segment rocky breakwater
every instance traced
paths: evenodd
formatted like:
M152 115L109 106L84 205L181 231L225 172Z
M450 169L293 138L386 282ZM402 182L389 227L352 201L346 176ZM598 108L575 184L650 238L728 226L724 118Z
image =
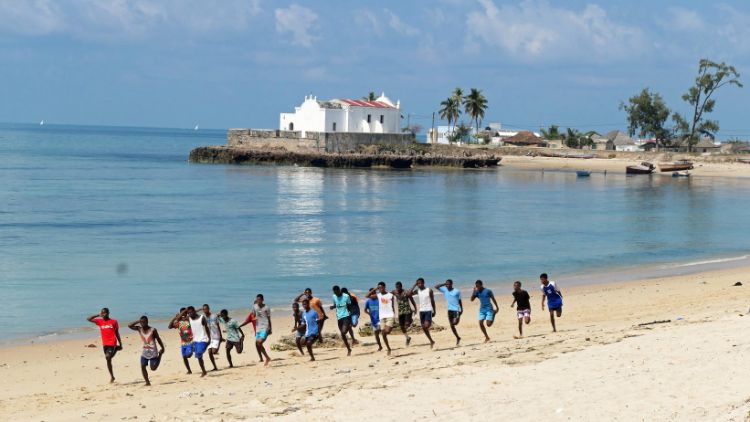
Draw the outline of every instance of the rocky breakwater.
M331 153L299 150L290 151L282 147L250 148L246 147L220 146L199 147L191 151L189 158L190 162L199 163L261 165L265 164L278 165L293 165L313 167L348 168L364 168L381 167L399 169L423 167L485 168L497 166L502 159L487 150L414 143L416 144L408 146L380 145L368 145L348 153Z

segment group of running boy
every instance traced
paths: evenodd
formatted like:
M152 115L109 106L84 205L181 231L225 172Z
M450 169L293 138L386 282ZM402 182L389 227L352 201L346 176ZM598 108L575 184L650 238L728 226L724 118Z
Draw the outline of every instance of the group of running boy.
M229 368L233 367L231 352L242 353L245 336L242 327L252 323L255 333L255 347L261 363L267 366L271 360L263 344L272 333L270 308L265 304L263 294L258 294L252 310L242 323L230 317L226 309L214 314L206 303L199 314L193 306L182 308L169 323L168 328L178 330L181 343L181 355L188 374L192 373L189 358L196 357L203 377L207 374L203 358L207 351L213 371L219 370L216 363L221 343L225 341L225 352ZM418 315L421 328L432 348L436 345L429 331L436 313L434 291L441 293L445 297L449 325L458 346L461 340L457 328L463 313L463 304L460 290L454 287L450 279L431 288L427 287L423 278L418 278L410 289L404 289L401 282L396 282L394 290L388 291L383 281L363 296L364 312L370 317L370 323L379 351L385 346L389 356L392 351L388 337L397 325L404 336L406 346L410 345L409 329L413 324L413 316ZM307 355L314 361L313 344L323 342L322 330L328 318L321 300L308 287L304 292L295 298L292 306L296 346L301 355ZM353 331L359 325L360 309L359 298L344 287L334 286L332 300L329 310L334 310L340 335L347 350L347 356L351 355L352 345L358 344ZM146 385L151 385L147 370L156 371L166 348L156 328L149 325L148 317L142 316L127 326L138 333L143 343L140 364ZM100 327L104 352L111 383L115 381L111 360L122 347L118 322L110 317L108 308L103 308L100 313L90 316L88 320ZM499 307L492 291L484 287L482 280L476 280L470 301L479 300L478 325L487 342L491 341L486 329L492 326ZM553 331L557 331L555 317L562 317L562 295L556 283L547 279L547 273L539 276L542 294L541 310L547 306ZM515 338L523 337L523 325L531 322L530 296L518 280L513 286L511 307L516 307L519 334ZM224 338L221 325L226 333Z

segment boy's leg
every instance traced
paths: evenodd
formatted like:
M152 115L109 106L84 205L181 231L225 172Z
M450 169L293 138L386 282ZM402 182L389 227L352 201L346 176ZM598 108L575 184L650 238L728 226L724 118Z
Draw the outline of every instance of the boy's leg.
M323 329L325 321L325 319L319 319L318 322L318 328L319 326L318 335L318 340L319 344L322 344L323 342Z
M345 318L338 321L341 336L347 350L347 356L351 356L351 348L347 340L347 336L351 327L349 321Z
M265 361L264 366L268 366L271 360L264 346L264 343L265 339L259 339L256 341L256 345L261 355L261 358L265 357Z
M215 362L214 355L214 350L216 350L217 353L219 349L210 349L208 350L209 354L209 358L211 363L213 367L213 371L217 371L218 369Z
M115 379L113 372L112 360L113 356L112 354L106 354L105 357L108 371L111 377L110 383L114 383Z
M522 329L523 323L523 318L519 318L518 321L518 326L519 334L518 338L524 337L523 336L523 327Z
M314 355L313 352L312 347L314 340L315 339L306 339L305 343L310 357L310 361L315 361Z
M377 345L378 345L378 351L381 351L382 349L381 341L380 339L380 335L381 331L378 329L377 328L374 332L375 337Z
M187 370L187 374L192 374L192 373L188 359L188 357L183 356L183 361L185 366Z
M479 323L480 328L485 338L485 342L491 341L487 333L484 323L485 322L484 320L480 320Z
M296 337L295 341L298 349L300 352L303 357L305 355L304 351L302 347L302 337Z
M550 316L550 320L553 330L553 332L556 332L555 315L555 311L549 311Z
M231 356L232 343L228 342L227 341L226 348L225 346L227 360L230 368L233 368L233 364Z
M387 337L391 330L390 326L386 324L382 328L382 330L383 340L386 346L387 351L387 355L391 355L391 349Z
M151 386L147 371L147 365L148 365L142 358L141 363L141 365L142 375L144 379L146 387L147 386Z
M158 357L153 359L150 359L149 362L150 368L152 371L156 371L158 368L160 364L161 356Z

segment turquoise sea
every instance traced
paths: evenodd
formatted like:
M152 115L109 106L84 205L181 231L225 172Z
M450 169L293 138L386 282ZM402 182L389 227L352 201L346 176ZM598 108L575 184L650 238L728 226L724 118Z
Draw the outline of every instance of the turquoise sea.
M361 291L380 281L412 283L419 275L434 283L451 277L468 290L470 282L480 277L499 289L518 278L535 287L540 271L573 284L582 280L604 282L616 279L618 272L683 265L719 257L742 257L750 251L748 219L750 180L715 178L681 178L593 174L590 179L577 179L574 172L525 171L513 169L404 171L198 165L186 162L188 153L194 146L225 143L225 131L76 126L1 124L0 129L0 296L2 304L0 340L41 336L86 326L85 317L107 305L119 320L132 320L142 314L165 318L184 305L210 303L215 308L245 308L260 291L273 306L286 308L292 296L309 286L326 298L333 283Z

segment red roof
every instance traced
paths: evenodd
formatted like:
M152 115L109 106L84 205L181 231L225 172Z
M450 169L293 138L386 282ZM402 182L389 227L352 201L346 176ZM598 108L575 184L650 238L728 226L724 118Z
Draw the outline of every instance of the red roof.
M394 107L386 103L378 101L359 100L351 99L338 99L342 102L351 106L367 107L380 108L394 108Z

